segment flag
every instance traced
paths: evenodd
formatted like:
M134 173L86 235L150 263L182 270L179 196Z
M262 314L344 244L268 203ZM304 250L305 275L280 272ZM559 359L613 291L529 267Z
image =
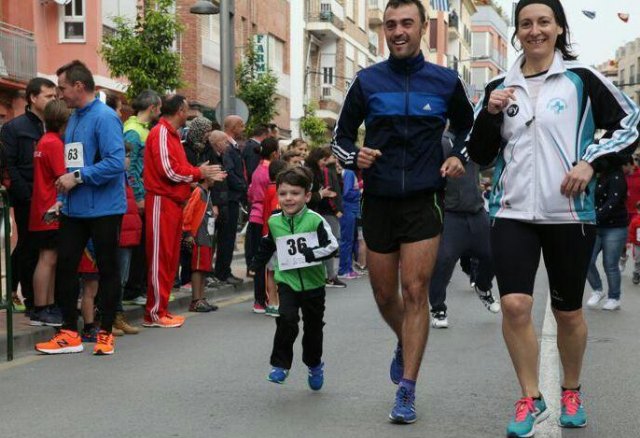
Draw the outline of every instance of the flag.
M595 11L583 10L582 9L582 13L586 16L591 19L594 19L596 17L596 13Z
M431 6L434 10L439 11L448 12L449 10L449 4L448 0L431 0L430 2Z
M619 18L619 19L623 21L625 23L627 23L630 17L631 16L627 13L619 13L617 14Z

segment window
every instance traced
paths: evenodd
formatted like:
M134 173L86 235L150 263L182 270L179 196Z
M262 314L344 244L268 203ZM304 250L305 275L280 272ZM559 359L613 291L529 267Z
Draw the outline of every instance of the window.
M358 24L359 26L362 30L366 30L368 17L367 14L367 9L366 0L359 0L358 5Z
M629 68L629 83L631 84L635 84L635 65L631 65Z
M625 84L624 80L625 78L625 71L626 70L622 69L620 71L620 86L624 86Z
M353 22L354 18L354 9L355 3L354 5L354 0L345 0L344 5L345 13L346 17L352 20Z
M60 27L60 42L85 42L85 22L86 18L85 13L85 0L72 0L69 4L59 6Z
M220 59L221 55L220 36L220 17L219 13L214 15L205 15L201 16L203 21L202 44L202 64L216 70L220 70Z
M268 43L268 67L276 73L280 73L284 71L284 42L270 35Z
M334 84L334 68L332 67L323 67L322 71L323 77L323 84Z
M344 76L349 84L355 74L356 70L356 59L355 48L351 44L347 43L345 45L345 59Z

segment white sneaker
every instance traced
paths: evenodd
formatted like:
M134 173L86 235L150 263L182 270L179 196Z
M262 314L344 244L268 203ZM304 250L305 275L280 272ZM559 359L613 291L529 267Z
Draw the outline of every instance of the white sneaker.
M432 313L432 319L431 323L432 327L437 328L448 328L449 324L448 323L447 315L445 311L440 311Z
M620 301L619 299L607 299L607 300L601 309L606 310L611 310L609 311L619 310L621 306Z
M604 296L606 296L604 292L600 290L596 290L594 291L593 291L591 296L586 303L587 307L592 308L596 308L600 301L606 297Z

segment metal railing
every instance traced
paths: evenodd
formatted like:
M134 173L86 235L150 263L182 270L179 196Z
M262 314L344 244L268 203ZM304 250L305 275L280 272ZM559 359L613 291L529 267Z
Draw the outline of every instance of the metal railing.
M11 286L12 280L11 273L11 239L10 208L8 194L4 187L0 187L0 206L2 221L1 225L3 233L0 243L2 251L0 254L1 264L4 270L4 283L0 282L0 310L6 310L7 361L13 360L14 341L13 336L13 309L12 290Z
M340 30L345 30L344 22L333 9L338 6L327 1L311 0L307 3L306 16L306 22L325 22L330 23Z
M311 86L310 92L312 100L325 101L332 101L337 103L342 104L344 100L344 92L332 84L323 84Z
M0 22L0 77L3 77L18 81L27 81L36 76L37 71L36 60L36 44L34 38L33 33L7 23Z

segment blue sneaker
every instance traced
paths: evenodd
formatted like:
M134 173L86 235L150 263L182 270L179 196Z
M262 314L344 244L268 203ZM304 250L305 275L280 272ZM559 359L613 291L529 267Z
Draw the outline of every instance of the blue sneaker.
M100 330L101 329L97 326L93 326L87 330L83 330L81 336L82 343L83 342L92 343L96 343L97 341L97 337Z
M415 391L408 388L402 385L400 385L397 390L395 404L389 415L389 419L394 423L403 424L410 424L415 422L417 418L415 410Z
M513 418L507 428L507 437L532 437L535 433L535 426L539 423L547 419L549 415L546 404L543 399L534 399L531 397L523 397L515 403L515 413Z
M309 367L308 380L308 385L312 390L317 391L321 389L323 385L324 381L324 363L321 363L315 367Z
M404 373L404 365L403 361L402 348L400 344L398 344L394 353L394 356L391 363L390 368L390 379L394 384L398 384L402 378Z
M30 315L30 326L45 326L58 327L62 326L63 322L63 318L61 312L58 310L52 310L48 308L43 308L42 310L38 311L33 310Z
M585 411L582 403L580 391L574 390L565 390L562 392L561 403L561 415L559 419L559 426L567 428L578 428L585 427L587 422L586 412Z
M273 367L267 378L267 380L271 381L271 382L279 384L283 384L287 377L289 372L289 370L283 368L277 367Z

